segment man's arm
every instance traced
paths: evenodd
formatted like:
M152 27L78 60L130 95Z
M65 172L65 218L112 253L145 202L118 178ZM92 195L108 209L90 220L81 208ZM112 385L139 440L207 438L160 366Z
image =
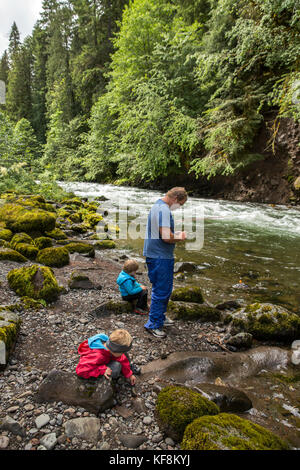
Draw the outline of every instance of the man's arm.
M161 237L164 242L172 244L182 241L186 239L186 232L179 232L173 233L170 228L171 227L160 227L159 229Z

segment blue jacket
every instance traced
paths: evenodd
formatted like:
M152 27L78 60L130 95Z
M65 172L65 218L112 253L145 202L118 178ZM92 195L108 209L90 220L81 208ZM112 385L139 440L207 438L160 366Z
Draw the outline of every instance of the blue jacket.
M133 295L137 294L142 291L142 287L141 286L136 280L134 277L129 275L129 274L122 270L119 275L117 279L117 283L119 287L120 292L122 296Z

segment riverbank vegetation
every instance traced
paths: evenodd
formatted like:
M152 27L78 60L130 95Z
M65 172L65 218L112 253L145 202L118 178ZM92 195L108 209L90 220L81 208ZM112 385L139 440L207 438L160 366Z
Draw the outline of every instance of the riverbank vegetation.
M41 180L48 197L56 191L55 179L127 183L151 182L160 177L182 174L209 178L215 175L230 175L265 156L254 147L256 136L268 113L273 113L272 136L265 146L273 149L282 117L298 122L300 118L299 87L300 8L296 0L283 0L120 0L112 2L105 0L44 0L40 17L31 35L21 43L17 24L12 26L8 51L3 54L0 64L0 77L7 85L6 106L1 105L0 124L0 190L19 186L32 192L36 179Z

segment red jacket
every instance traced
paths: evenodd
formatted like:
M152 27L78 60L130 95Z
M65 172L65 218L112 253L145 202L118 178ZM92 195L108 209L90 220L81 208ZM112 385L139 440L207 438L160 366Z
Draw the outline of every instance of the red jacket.
M88 340L81 343L78 349L78 353L80 354L80 359L78 364L76 368L76 372L79 376L84 378L97 377L104 374L107 368L108 363L113 360L121 363L121 371L125 378L130 377L133 373L131 370L129 361L125 354L119 357L115 357L111 354L109 350L105 349L91 349L88 344Z

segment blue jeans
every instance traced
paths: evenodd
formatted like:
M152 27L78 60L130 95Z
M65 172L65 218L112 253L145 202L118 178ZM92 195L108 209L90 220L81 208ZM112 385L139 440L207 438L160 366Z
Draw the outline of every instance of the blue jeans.
M148 321L144 326L149 329L157 329L163 326L165 319L165 313L167 309L168 302L172 292L173 286L174 258L170 259L152 258L146 258L149 279L152 285L152 289L151 304Z

